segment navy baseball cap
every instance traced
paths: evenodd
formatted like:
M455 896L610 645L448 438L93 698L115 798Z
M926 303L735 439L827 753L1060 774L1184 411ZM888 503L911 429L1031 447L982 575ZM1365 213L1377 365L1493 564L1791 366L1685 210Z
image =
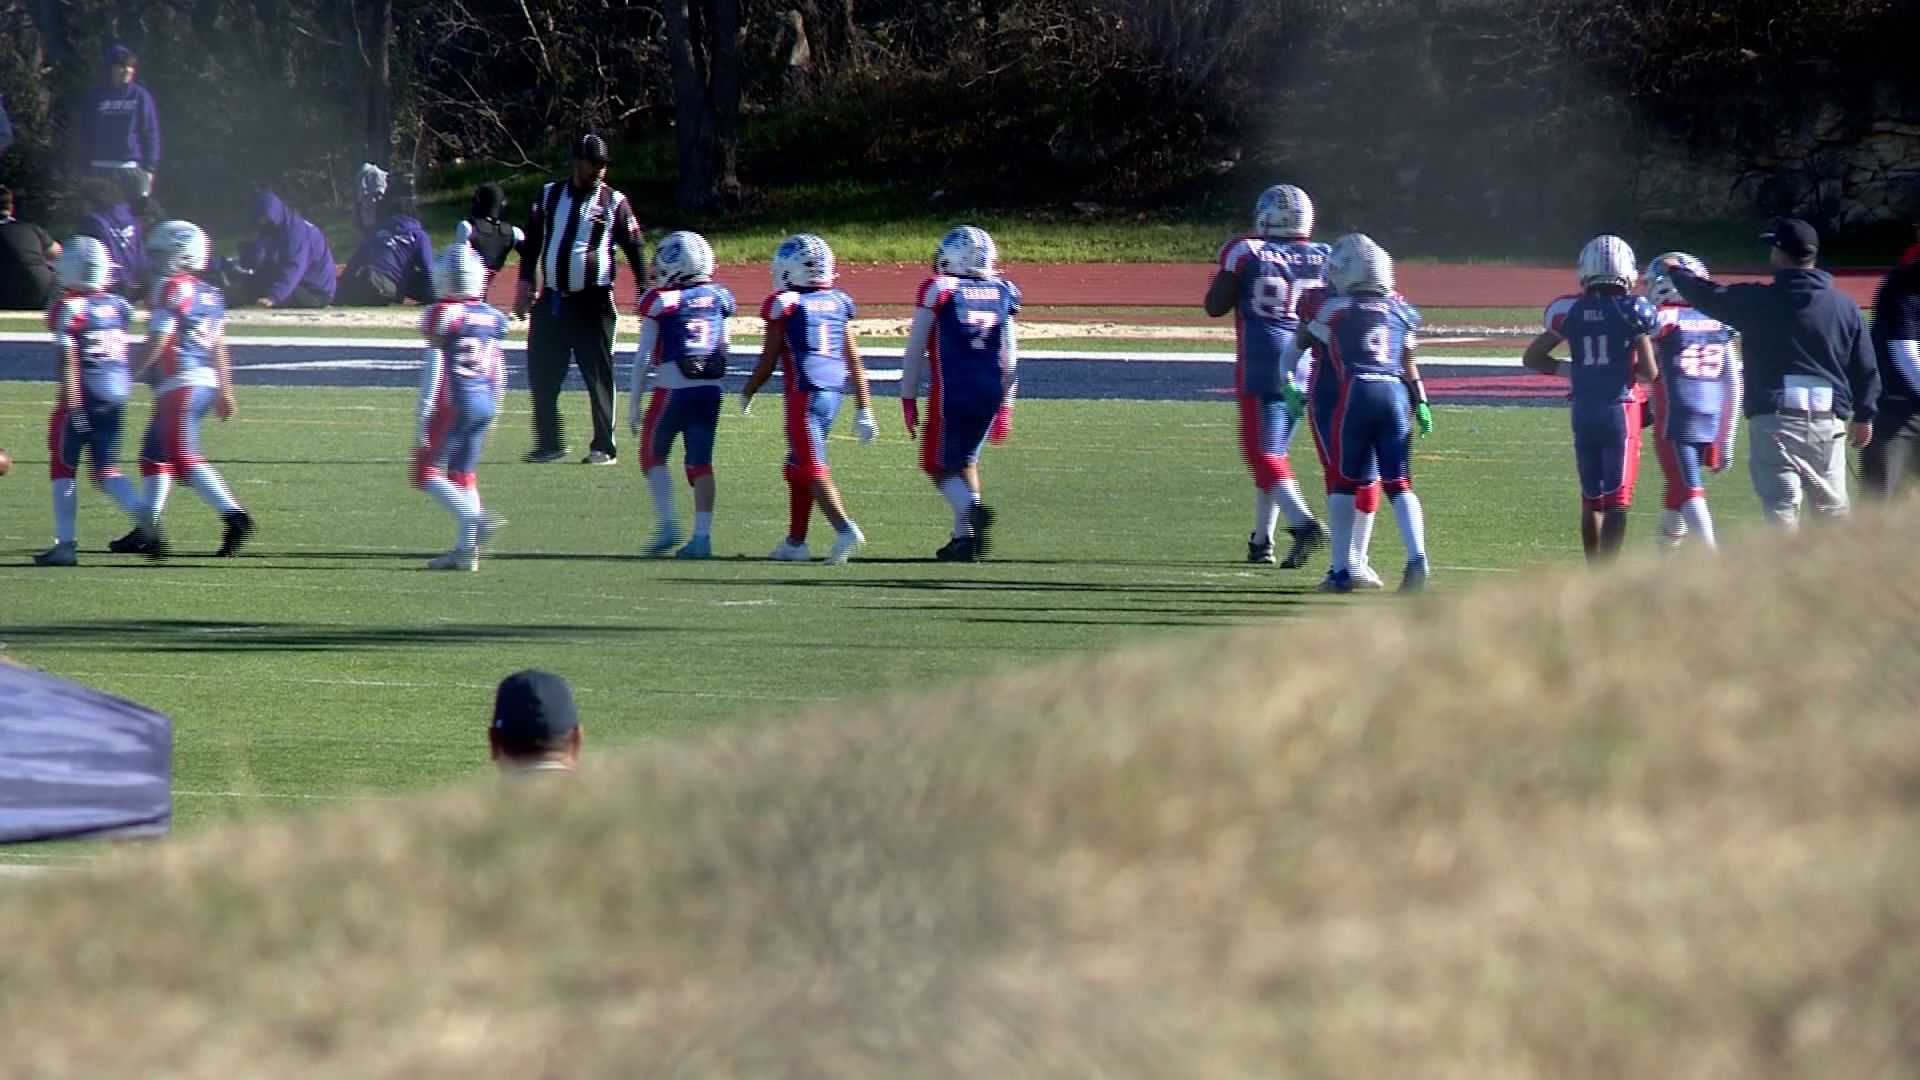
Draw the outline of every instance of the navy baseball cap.
M136 59L136 54L131 48L123 44L115 43L106 50L106 59L109 66L132 65Z
M1819 235L1811 224L1796 218L1776 218L1765 231L1760 238L1798 260L1816 256L1819 246Z
M588 133L581 136L574 145L572 157L578 160L585 160L595 164L606 165L610 159L607 144L599 134Z
M550 743L566 736L578 727L578 718L571 690L567 682L557 675L539 669L528 669L509 675L498 685L491 726L500 743L509 747L522 747Z

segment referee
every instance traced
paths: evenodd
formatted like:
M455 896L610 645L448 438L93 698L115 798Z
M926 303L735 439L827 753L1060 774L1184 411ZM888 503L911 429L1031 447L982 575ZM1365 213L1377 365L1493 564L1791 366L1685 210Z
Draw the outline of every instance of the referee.
M515 304L515 317L531 316L528 346L528 369L533 401L533 446L524 461L543 464L567 457L557 402L571 362L578 365L589 392L594 437L585 464L613 464L617 459L613 418L613 353L616 319L613 248L620 247L641 286L645 280L645 253L640 226L626 197L604 182L609 156L606 142L590 132L574 143L571 177L547 183L531 207Z

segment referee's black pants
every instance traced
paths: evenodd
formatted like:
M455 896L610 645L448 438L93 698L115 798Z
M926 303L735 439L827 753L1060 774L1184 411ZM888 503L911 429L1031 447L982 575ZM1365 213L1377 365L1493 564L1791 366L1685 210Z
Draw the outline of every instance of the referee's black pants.
M593 428L592 449L615 457L613 353L616 317L611 288L587 288L568 294L545 290L531 312L528 347L528 367L533 406L533 450L538 453L558 451L565 447L558 399L571 363L577 364L588 389Z
M1878 497L1890 497L1920 481L1920 403L1903 397L1884 397L1875 420L1873 440L1862 454L1862 477L1866 493Z

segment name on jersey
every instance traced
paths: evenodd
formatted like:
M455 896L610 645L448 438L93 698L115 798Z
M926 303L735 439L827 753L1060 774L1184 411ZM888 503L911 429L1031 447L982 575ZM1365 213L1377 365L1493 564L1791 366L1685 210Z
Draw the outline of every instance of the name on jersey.
M800 303L810 312L825 314L836 314L841 310L837 299L829 295L805 296Z
M1710 334L1718 332L1722 329L1722 325L1714 319L1680 319L1674 324L1678 330L1684 333L1693 333Z
M1591 323L1594 322L1606 322L1607 316L1604 311L1589 308L1582 312L1583 321Z
M958 291L961 297L968 300L993 302L1000 299L1000 291L996 288L975 286L977 287L961 287Z
M704 294L693 297L683 297L681 302L683 307L687 309L709 309L715 306L716 298L710 294Z

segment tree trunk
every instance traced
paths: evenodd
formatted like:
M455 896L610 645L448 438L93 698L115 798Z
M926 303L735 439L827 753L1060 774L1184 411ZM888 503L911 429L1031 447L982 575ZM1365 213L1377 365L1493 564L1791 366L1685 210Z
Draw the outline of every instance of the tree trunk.
M393 0L374 0L370 17L371 21L368 45L368 68L366 126L365 132L367 160L384 169L390 168L393 142L392 115L391 47L393 35Z
M737 173L739 119L742 89L742 70L740 40L740 0L710 0L711 4L710 97L713 170L711 195L727 208L738 204L741 185Z
M706 157L702 152L706 125L705 74L696 46L689 5L700 0L666 0L663 5L668 35L668 48L675 100L675 137L678 172L676 183L676 204L683 209L697 209L704 203L703 194L710 186Z
M737 161L738 121L741 93L741 68L739 42L740 0L666 0L664 7L675 99L676 155L679 173L676 184L676 201L681 210L704 211L733 203L738 197Z

